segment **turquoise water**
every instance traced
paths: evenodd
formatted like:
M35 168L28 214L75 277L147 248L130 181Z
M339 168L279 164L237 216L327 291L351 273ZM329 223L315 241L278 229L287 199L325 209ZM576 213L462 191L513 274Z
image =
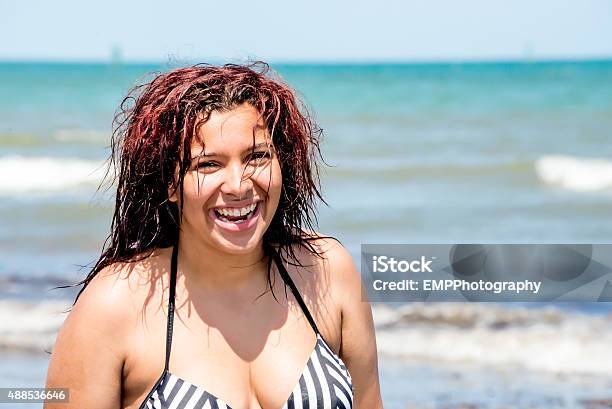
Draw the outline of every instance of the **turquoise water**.
M275 67L283 78L300 92L325 132L323 153L330 166L323 171L324 194L331 207L320 207L319 231L339 237L357 259L360 243L528 242L612 242L612 224L607 222L612 201L612 61L595 62L549 63L380 65L296 65ZM50 293L46 289L84 277L85 271L78 268L95 260L109 229L111 213L110 194L95 193L102 163L107 156L113 114L127 91L138 79L170 67L157 65L0 64L0 303L6 316L20 316L19 326L6 319L0 327L0 347L39 351L51 347L54 334L48 323L58 321L57 304L39 302L44 298L70 298L75 292ZM558 321L549 321L545 312L532 314L535 325L524 325L521 306L492 311L489 306L453 305L460 331L450 322L437 324L435 306L405 315L416 321L412 332L405 332L405 317L397 320L392 327L378 328L379 347L392 356L381 360L381 382L385 403L389 408L412 407L490 407L590 407L588 401L611 397L610 369L597 366L608 351L610 307L602 304L556 306L552 314ZM2 386L42 385L48 357L28 354L9 354L0 367ZM503 361L491 368L486 366L505 355L536 363L549 356L563 371L557 375L512 368ZM462 352L476 367L462 367L456 362L412 362L401 359L409 349L418 357L443 356L446 351ZM507 328L463 328L462 316L478 306L475 322L480 324L491 314L504 323L512 313L519 318ZM496 345L486 354L471 354L471 345ZM575 310L594 314L568 318ZM21 302L42 305L40 311Z
M607 166L612 155L612 61L595 62L547 63L382 65L280 65L273 68L302 95L325 132L323 150L326 160L334 166L323 171L324 193L331 207L320 210L320 231L340 237L356 256L361 242L446 242L469 241L517 242L611 242L612 225L605 222L612 198L607 169L594 170L592 159L601 158ZM78 273L75 266L93 262L108 230L110 216L109 195L95 195L96 171L107 156L113 113L127 91L138 80L170 67L158 65L1 64L0 69L0 172L0 274L71 277ZM577 163L571 187L549 181L568 169L560 157ZM587 185L593 179L603 185L593 188ZM543 170L536 169L541 160L548 166Z

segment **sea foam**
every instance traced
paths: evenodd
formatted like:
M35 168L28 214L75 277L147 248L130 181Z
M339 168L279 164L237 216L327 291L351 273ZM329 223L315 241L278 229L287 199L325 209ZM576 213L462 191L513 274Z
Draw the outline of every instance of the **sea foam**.
M38 303L10 300L0 300L0 349L23 351L49 351L54 344L57 332L67 314L64 313L70 305L67 301L47 301Z
M478 304L472 303L410 303L395 309L383 304L375 304L373 309L379 355L409 362L429 362L448 366L468 364L501 369L514 368L560 374L575 374L612 376L612 315L594 315L561 310L557 307L531 308L520 307L508 308L491 303ZM34 351L51 350L58 330L67 315L64 311L71 305L69 300L49 300L41 302L33 302L17 300L0 300L0 349L9 350Z
M448 365L464 363L503 368L511 367L562 374L577 374L612 375L612 315L591 315L567 312L551 307L539 309L517 308L505 308L492 304L471 304L448 303L444 304L411 304L395 309L379 304L374 309L379 353L396 358L415 361L436 362Z
M535 163L535 168L538 178L545 183L558 186L570 190L581 192L608 190L612 190L612 161L603 159L589 158L582 158L570 156L554 155L540 157Z
M105 175L105 165L99 161L85 160L73 158L34 157L12 156L0 157L0 194L16 194L32 192L50 192L85 184L98 184Z

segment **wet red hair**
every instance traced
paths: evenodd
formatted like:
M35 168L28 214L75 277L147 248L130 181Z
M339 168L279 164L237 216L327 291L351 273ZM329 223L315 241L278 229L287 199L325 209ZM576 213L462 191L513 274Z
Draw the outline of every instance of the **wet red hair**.
M111 179L117 186L115 206L110 233L100 256L88 275L83 281L79 295L98 272L113 263L137 261L147 257L157 248L172 246L177 243L182 210L176 203L169 200L169 191L178 191L182 196L182 183L191 163L191 145L200 125L207 121L213 111L227 111L246 102L256 108L265 122L281 166L282 176L282 187L279 205L271 223L263 238L267 256L272 243L296 262L292 244L301 244L313 253L319 255L310 242L315 237L305 232L316 230L316 200L322 200L318 171L318 162L321 158L319 146L321 130L311 118L305 106L291 89L263 61L246 65L228 64L221 66L202 64L174 70L157 76L150 82L134 87L123 101L115 118L109 165Z

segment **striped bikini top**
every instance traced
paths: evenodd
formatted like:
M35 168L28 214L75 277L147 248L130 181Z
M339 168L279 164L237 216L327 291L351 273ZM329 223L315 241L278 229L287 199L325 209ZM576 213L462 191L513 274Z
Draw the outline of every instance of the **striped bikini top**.
M272 255L283 281L289 286L294 296L316 335L316 344L301 374L285 404L282 409L352 409L353 391L351 376L341 358L334 353L325 341L319 331L312 316L307 308L294 283L284 266L277 252L272 249ZM175 304L174 305L176 278L178 245L175 245L172 253L170 283L170 292L168 307L165 366L163 372L139 408L142 409L233 409L221 399L208 392L201 386L192 384L171 373L169 369L169 362L171 349Z

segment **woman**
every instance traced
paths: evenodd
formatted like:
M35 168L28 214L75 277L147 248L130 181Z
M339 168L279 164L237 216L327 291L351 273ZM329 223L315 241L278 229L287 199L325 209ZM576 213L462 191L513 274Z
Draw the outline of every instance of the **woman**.
M69 387L69 404L45 404L49 408L284 408L382 408L378 379L376 350L371 311L361 292L360 277L347 251L333 239L313 233L314 201L321 198L317 181L318 129L298 103L291 89L270 75L267 65L260 63L251 65L197 66L163 74L132 92L123 103L112 145L114 161L119 168L115 214L107 247L86 279L68 318L58 334L47 377L47 387Z

